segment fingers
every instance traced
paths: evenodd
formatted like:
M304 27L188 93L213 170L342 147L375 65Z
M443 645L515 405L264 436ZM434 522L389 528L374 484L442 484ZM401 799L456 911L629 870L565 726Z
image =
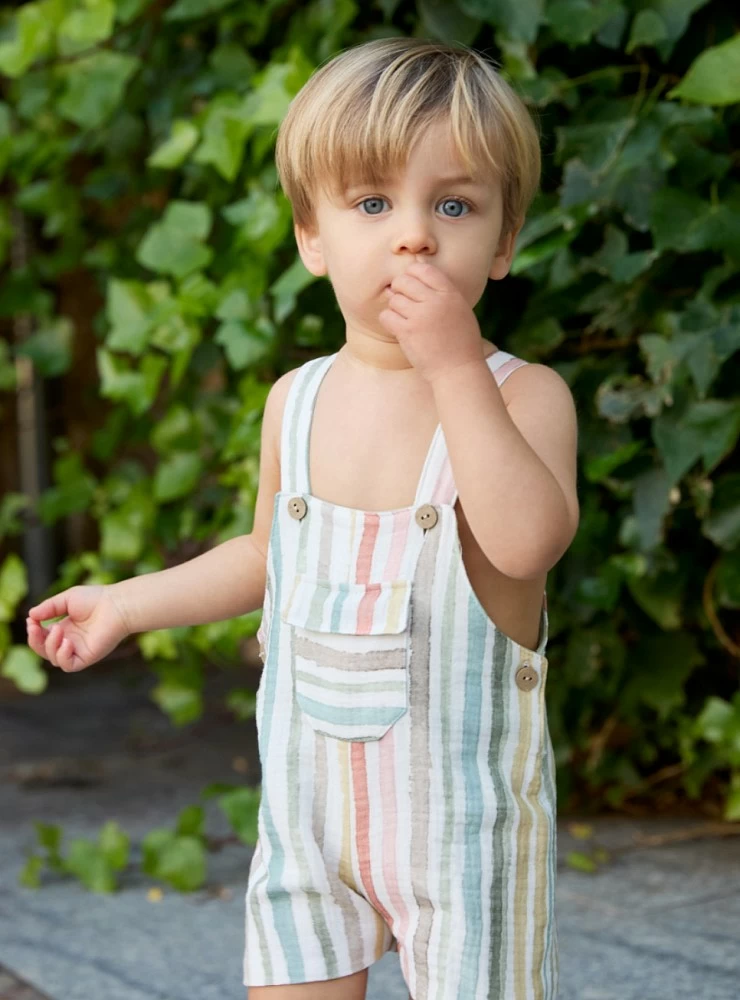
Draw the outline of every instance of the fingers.
M412 275L406 273L395 277L391 283L391 289L393 293L405 295L409 300L420 302L425 300L428 289L420 280Z
M28 643L34 651L48 660L52 665L57 666L66 672L74 670L76 658L71 640L63 635L63 631L59 623L52 626L44 636L45 631L31 619L27 619Z
M67 613L67 596L68 590L44 600L39 604L29 609L28 615L37 621L47 620Z

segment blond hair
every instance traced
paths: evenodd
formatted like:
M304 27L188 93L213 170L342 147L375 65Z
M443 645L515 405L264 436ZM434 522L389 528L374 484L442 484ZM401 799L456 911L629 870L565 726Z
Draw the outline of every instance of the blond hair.
M471 176L478 181L500 180L503 200L502 236L519 228L539 187L541 166L539 126L524 103L487 58L466 46L406 37L395 37L366 42L343 51L318 68L296 95L278 129L275 156L279 182L292 205L294 222L311 229L316 224L313 201L319 187L334 195L349 181L374 184L403 170L413 142L429 124L447 119L457 151Z

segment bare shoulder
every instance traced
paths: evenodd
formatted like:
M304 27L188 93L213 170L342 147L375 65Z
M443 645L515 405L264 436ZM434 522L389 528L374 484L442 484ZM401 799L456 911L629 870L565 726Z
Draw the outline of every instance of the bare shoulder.
M264 559L266 559L273 519L274 500L281 487L281 459L280 455L282 419L288 391L296 374L296 368L278 378L271 387L266 398L263 412L257 497L255 503L252 531L250 537Z
M263 429L278 458L280 457L281 437L280 431L287 398L291 386L299 370L300 366L285 373L276 380L271 387L266 398L263 415Z
M569 386L565 380L555 369L543 364L531 363L518 367L506 380L500 389L510 417L530 446L549 469L560 485L569 507L574 532L579 522L579 504L577 494L578 425L576 404Z

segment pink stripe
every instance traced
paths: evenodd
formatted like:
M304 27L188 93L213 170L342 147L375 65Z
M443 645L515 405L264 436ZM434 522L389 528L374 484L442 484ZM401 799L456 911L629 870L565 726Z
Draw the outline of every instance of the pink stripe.
M379 740L380 785L383 790L383 801L389 801L391 806L384 815L383 836L383 872L390 902L399 914L398 926L393 928L390 916L388 922L394 932L396 939L404 940L410 921L409 912L398 886L398 867L396 853L397 810L395 806L396 800L394 727ZM406 976L408 981L409 970L407 966L408 956L405 948L399 952L400 960L404 967Z
M356 583L368 583L372 566L373 555L379 527L379 518L376 512L368 512L364 515L362 535L357 559L356 576ZM369 588L360 602L358 609L356 630L357 634L368 634L371 630L374 610L379 594L379 588Z
M494 373L497 383L500 385L506 377L513 371L527 363L527 362L519 358L512 358L500 366Z
M412 510L404 510L394 516L392 531L392 541L385 570L385 580L396 580L400 571L402 558L407 542Z
M381 914L389 928L392 923L392 918L379 901L372 878L369 833L369 799L364 744L360 742L351 742L350 747L353 789L355 793L355 809L356 845L360 875L367 896L371 903Z
M449 458L446 454L436 483L434 487L431 502L435 502L439 503L452 505L453 499L456 495L455 485Z

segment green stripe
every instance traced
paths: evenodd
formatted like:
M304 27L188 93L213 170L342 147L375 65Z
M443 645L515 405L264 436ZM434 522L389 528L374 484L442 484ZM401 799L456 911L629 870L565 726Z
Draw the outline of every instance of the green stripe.
M319 678L305 671L298 669L295 677L310 685L330 690L351 694L358 692L399 693L406 693L406 681L371 681L359 683L349 682L334 682Z
M459 560L453 558L447 580L447 585L442 612L440 660L444 666L441 685L441 717L442 743L445 751L442 756L443 772L443 786L442 801L444 805L441 855L440 902L442 917L437 1000L447 1000L450 994L447 984L447 974L450 964L448 960L449 946L452 934L449 917L452 906L450 883L452 837L455 826L455 808L453 788L452 749L451 745L448 707L451 700L451 681L450 672L454 662L453 653L455 636L456 606L455 598Z
M348 708L331 706L318 702L299 693L297 699L302 708L315 719L333 724L352 728L358 725L388 725L402 716L407 710L406 706L359 707L354 706L349 710L351 718L347 718Z
M506 745L509 727L505 706L509 693L507 673L511 668L511 648L505 636L496 630L494 637L492 690L500 696L493 698L491 740L489 751L489 769L493 779L497 809L493 832L493 864L491 898L489 973L491 995L503 997L506 984L506 974L507 926L503 918L508 915L508 897L509 887L507 878L510 856L512 811L510 799L507 795L507 784L501 772L502 760L502 747Z

